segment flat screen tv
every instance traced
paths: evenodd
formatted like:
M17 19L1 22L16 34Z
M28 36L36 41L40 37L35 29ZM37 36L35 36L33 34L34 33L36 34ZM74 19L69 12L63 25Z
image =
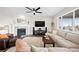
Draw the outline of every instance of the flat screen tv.
M35 27L45 27L45 21L35 21Z

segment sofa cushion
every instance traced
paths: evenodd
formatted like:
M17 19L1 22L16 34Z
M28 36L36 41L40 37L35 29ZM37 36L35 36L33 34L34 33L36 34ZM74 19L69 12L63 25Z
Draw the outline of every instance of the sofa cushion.
M71 50L67 48L57 47L53 47L55 48L48 48L48 52L71 52Z
M48 33L45 34L49 36L55 41L56 41L55 36L58 36L56 34Z
M79 52L79 48L68 48L73 52Z
M53 34L57 34L57 30L53 30Z
M58 35L52 34L51 38L56 42L60 39L64 39L64 38Z
M52 35L54 34L52 33L45 33L45 35L53 36Z
M32 45L31 47L31 51L34 52L48 52L48 49L43 47L37 47Z
M66 32L62 31L57 31L57 35L58 35L64 38L66 37Z
M31 51L31 47L23 40L21 39L17 39L16 42L16 51L19 52L30 52Z
M74 48L79 47L79 45L67 40L61 37L56 36L58 37L54 39L56 39L56 44L57 42L58 46L65 47L71 47L69 48L74 47L76 47Z
M26 37L22 39L30 45L30 46L33 45L39 47L43 47L44 46L42 41L42 37Z
M66 39L73 42L77 44L79 44L79 35L78 34L68 33L67 32Z

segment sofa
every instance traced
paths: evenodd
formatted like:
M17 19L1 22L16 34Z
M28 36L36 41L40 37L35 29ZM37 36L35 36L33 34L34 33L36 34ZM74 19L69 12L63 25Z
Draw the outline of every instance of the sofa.
M16 44L17 45L8 49L6 52L17 52L18 51L18 52L27 52L27 51L25 51L25 48L27 50L28 47L27 46L26 44L28 44L30 46L31 49L30 52L79 52L79 48L67 48L67 47L45 47L45 48L43 47L42 41L41 41L41 38L37 39L38 37L36 38L35 37L28 37L23 39L18 39L24 42L21 42L19 43L20 45L19 45L19 48L22 47L21 49L19 49L19 51L16 48L17 47L18 43ZM40 39L40 42L39 42L39 39ZM35 40L35 41L34 41ZM16 42L17 42L17 41Z
M12 41L13 41L13 34L8 34L10 33L6 34L0 34L0 50L1 50L11 47L9 46L13 46L9 43Z
M79 48L79 34L76 34L64 31L58 30L54 33L46 33L46 35L49 35L55 42L59 47L72 48Z
M50 48L38 47L34 45L29 45L26 41L21 39L17 39L16 42L16 46L11 48L5 52L65 52L63 51L67 52L71 52L71 50L66 48L62 48L56 47L55 48L51 47Z

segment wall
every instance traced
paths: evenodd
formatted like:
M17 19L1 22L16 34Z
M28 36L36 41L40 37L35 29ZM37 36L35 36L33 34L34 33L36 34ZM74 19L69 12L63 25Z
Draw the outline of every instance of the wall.
M52 17L44 16L26 16L26 22L25 23L21 23L19 24L16 22L17 18L17 16L14 17L14 16L3 13L5 12L0 11L0 25L7 25L5 24L9 25L9 33L11 33L15 34L15 32L14 27L17 25L18 26L22 25L20 26L25 26L34 27L35 23L35 21L45 21L45 24L48 29L48 31L51 31L51 27ZM28 23L29 20L29 25Z
M15 32L14 27L17 26L24 26L31 27L31 28L35 27L35 21L45 21L45 27L47 27L47 31L51 31L51 27L52 17L42 16L26 16L26 20L25 23L18 23L17 24L16 19L12 22L14 22L13 25L12 33L16 34L15 33L14 30ZM30 32L34 31L32 30L30 31L28 32ZM28 23L29 20L29 25ZM30 29L29 28L29 30L30 30Z
M59 26L58 21L59 23L58 18L58 17L63 16L63 15L72 11L78 7L68 7L64 9L55 15L53 20L55 24L54 29L58 29L58 24Z
M11 34L11 26L13 19L11 17L0 10L0 27L5 25L9 25L9 31ZM4 29L5 30L0 32L1 33L7 33L9 32L6 30ZM8 32L6 32L4 31L7 31Z

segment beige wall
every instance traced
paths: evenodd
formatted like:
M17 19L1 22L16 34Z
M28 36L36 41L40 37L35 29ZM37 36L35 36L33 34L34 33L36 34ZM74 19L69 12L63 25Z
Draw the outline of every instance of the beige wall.
M45 21L45 24L48 29L48 31L51 31L51 27L52 17L46 16L26 16L26 22L25 23L21 23L19 24L15 21L17 21L17 16L13 17L15 16L12 17L11 15L8 15L0 13L0 25L8 24L9 26L9 31L10 33L14 33L14 28L13 30L14 25L24 25L32 27L34 27L35 23L35 21ZM26 23L29 21L29 24Z
M52 17L44 16L26 16L26 21L27 22L18 24L16 21L16 18L13 22L13 27L17 25L18 26L22 25L32 27L36 26L35 25L35 21L45 21L45 27L47 27L48 31L51 31L51 23L53 18ZM12 28L12 33L15 33L13 31L15 30L13 29ZM28 23L29 20L29 25Z

